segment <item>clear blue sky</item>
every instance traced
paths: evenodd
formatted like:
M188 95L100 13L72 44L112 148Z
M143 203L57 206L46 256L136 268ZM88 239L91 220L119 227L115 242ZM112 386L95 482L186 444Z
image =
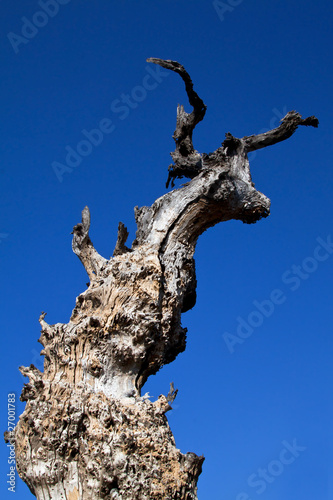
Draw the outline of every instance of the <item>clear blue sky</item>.
M145 389L155 398L168 391L171 380L180 390L168 419L180 451L206 455L199 486L199 500L278 500L285 499L333 500L332 359L332 263L332 1L295 0L226 0L215 7L212 1L157 0L133 1L58 1L58 8L43 7L36 0L2 0L0 8L1 108L1 209L0 242L2 297L1 430L7 429L7 393L15 393L18 401L23 382L17 366L33 363L41 369L38 316L44 309L49 323L68 322L77 295L86 288L87 275L71 248L71 231L86 204L90 207L92 220L91 237L98 252L109 258L115 246L118 221L123 221L135 239L134 206L148 205L164 193L178 103L189 104L179 75L158 76L155 65L148 70L147 56L179 60L191 74L196 89L208 107L205 119L194 131L194 146L203 153L218 148L228 130L240 138L275 126L286 111L295 109L304 116L315 114L321 123L318 129L301 127L290 140L252 154L251 169L256 187L272 199L271 216L251 226L234 221L218 225L200 237L196 253L198 299L195 308L183 315L182 324L188 328L187 350L147 382ZM14 498L7 490L8 449L1 445L1 499ZM16 497L23 500L33 498L25 484L17 478ZM81 142L92 129L102 126L103 136L94 135L95 146ZM81 157L65 158L72 147L82 153ZM17 402L16 416L22 413L25 404ZM227 345L226 338L239 340Z

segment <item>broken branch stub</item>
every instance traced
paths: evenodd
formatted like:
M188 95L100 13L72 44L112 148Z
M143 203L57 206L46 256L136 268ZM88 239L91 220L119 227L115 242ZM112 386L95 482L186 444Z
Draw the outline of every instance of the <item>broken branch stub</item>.
M47 325L44 312L40 315L42 352L44 356L44 373L32 365L28 368L21 367L21 373L30 378L21 395L27 404L15 430L18 472L38 499L145 499L197 500L197 482L204 458L191 453L183 454L177 449L165 415L177 393L172 383L167 397L162 395L153 404L147 396L141 396L141 390L148 377L173 360L186 347L186 330L181 323L181 314L194 306L196 299L196 277L193 257L197 240L202 232L219 222L235 219L250 225L269 215L270 199L255 189L250 173L248 152L274 144L291 136L299 125L318 127L318 120L314 117L303 119L294 111L287 114L278 128L262 134L238 138L227 132L223 145L210 154L201 154L193 148L192 131L205 115L206 107L194 90L191 78L182 65L174 61L151 58L149 61L176 72L183 80L193 111L188 115L182 106L178 106L176 130L174 134L176 148L172 155L174 163L169 171L168 181L187 176L191 181L159 198L149 207L135 208L137 228L136 237L130 248L125 245L129 233L124 225L119 223L117 244L111 259L104 259L95 249L89 236L90 214L88 207L83 208L82 221L73 228L73 250L83 264L90 278L89 286L78 298L68 324Z

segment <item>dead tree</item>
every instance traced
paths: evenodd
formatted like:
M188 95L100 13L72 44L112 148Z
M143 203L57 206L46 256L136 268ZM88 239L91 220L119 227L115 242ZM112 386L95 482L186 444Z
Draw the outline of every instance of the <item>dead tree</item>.
M32 366L19 368L29 379L22 392L21 400L28 402L15 430L18 473L38 499L123 499L196 499L198 479L204 458L191 453L183 454L177 449L165 415L176 394L172 385L167 397L162 395L154 403L140 393L146 379L185 350L187 329L181 326L181 314L194 306L196 301L196 279L193 255L198 237L203 231L219 222L234 219L250 224L270 215L270 199L255 189L250 173L247 153L288 139L300 125L318 127L318 121L314 116L304 119L295 111L288 112L278 127L265 133L238 138L228 132L222 145L212 153L201 154L193 148L192 134L196 125L204 118L206 107L195 91L189 75L179 63L169 60L147 59L151 62L178 73L185 83L186 90L193 112L187 113L182 105L177 108L177 123L174 137L176 148L171 155L174 163L169 167L168 183L176 178L188 177L190 181L158 198L150 207L134 208L137 227L136 237L130 248L125 245L128 234L123 224L119 224L117 244L112 259L107 259L98 254L89 238L90 216L88 206L83 209L81 222L73 229L73 250L82 262L90 278L89 287L76 298L76 305L68 324L46 324L44 312L40 318L42 332L39 340L43 347L44 373Z

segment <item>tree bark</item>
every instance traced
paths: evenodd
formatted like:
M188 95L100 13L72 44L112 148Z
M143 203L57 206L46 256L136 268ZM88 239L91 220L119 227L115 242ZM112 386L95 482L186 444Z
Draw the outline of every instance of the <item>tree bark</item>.
M82 221L73 228L73 250L83 263L90 279L89 287L78 296L69 324L47 325L44 312L40 318L42 332L39 341L43 345L44 373L33 366L19 368L29 379L20 398L28 403L18 423L15 434L18 472L37 499L126 499L197 499L197 482L204 458L191 453L183 454L177 449L165 415L176 394L172 383L168 396L161 395L154 403L141 390L148 377L175 358L186 346L186 329L181 326L181 314L194 306L196 299L196 283L194 253L197 240L202 232L219 222L234 219L251 224L269 215L270 200L254 188L251 178L247 153L284 140L292 135L299 125L319 126L316 117L303 118L294 111L287 114L279 127L266 133L237 139L228 133L221 147L209 154L200 154L193 148L192 135L194 128L205 116L206 106L195 92L189 75L179 63L152 58L148 60L178 73L183 79L193 112L188 115L180 105L177 111L177 123L174 135L176 150L172 154L174 164L169 167L168 184L178 177L189 177L191 181L157 199L151 207L134 208L137 227L136 238L130 248L125 245L128 234L123 224L119 224L117 244L112 259L106 259L99 255L89 238L90 214L88 207L83 208Z

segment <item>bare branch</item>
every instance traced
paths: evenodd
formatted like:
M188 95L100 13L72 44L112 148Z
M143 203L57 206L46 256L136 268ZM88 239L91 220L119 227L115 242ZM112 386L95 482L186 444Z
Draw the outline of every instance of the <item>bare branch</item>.
M263 148L285 140L292 136L297 129L299 125L318 127L319 123L318 119L314 116L311 116L305 119L302 119L301 115L295 111L290 111L281 121L281 125L278 127L267 132L261 134L243 137L242 141L244 142L246 151L248 152Z
M72 234L73 234L72 248L75 254L79 257L87 272L89 277L91 280L95 279L103 265L108 261L102 257L94 248L89 236L90 220L90 212L87 206L82 210L82 222L74 226Z
M186 91L189 99L189 102L193 108L193 112L189 115L194 122L195 120L195 124L203 119L207 108L203 101L193 89L193 83L188 73L182 65L176 61L159 59L160 58L148 58L147 61L153 63L160 65L160 66L173 71L179 74L183 80L185 84Z
M169 174L166 186L167 188L171 179L171 185L174 185L173 179L177 177L181 178L186 177L193 178L198 174L202 167L201 156L193 147L192 138L193 131L196 125L204 118L206 110L206 106L202 100L194 90L192 81L190 76L182 65L175 61L155 58L149 58L146 62L151 62L173 71L179 74L185 83L185 88L191 105L194 109L190 114L186 113L183 106L177 106L177 120L176 129L173 136L176 146L176 150L171 155L175 164L169 166Z

